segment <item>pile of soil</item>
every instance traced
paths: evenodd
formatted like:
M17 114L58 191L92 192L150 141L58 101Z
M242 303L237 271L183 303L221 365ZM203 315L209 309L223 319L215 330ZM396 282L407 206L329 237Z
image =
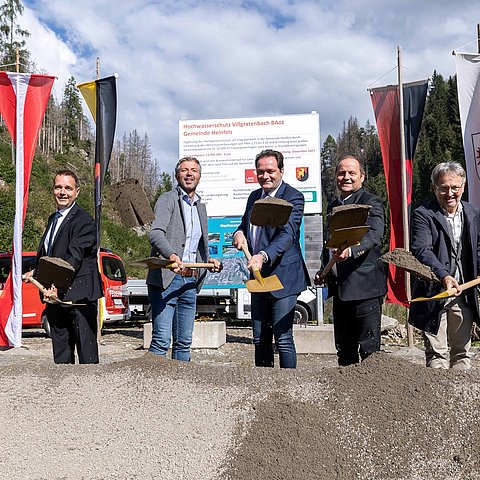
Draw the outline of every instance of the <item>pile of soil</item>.
M229 342L218 350L196 350L189 364L161 358L141 350L141 335L135 331L104 336L100 365L53 365L48 339L26 339L29 350L0 352L0 385L5 394L0 397L2 416L2 465L9 478L22 479L218 479L243 480L268 479L476 479L480 478L480 428L476 419L480 390L480 376L476 359L472 370L465 372L425 369L423 357L406 348L387 348L358 365L337 368L334 355L301 355L297 370L261 369L253 367L253 348L248 334L240 330L229 334Z

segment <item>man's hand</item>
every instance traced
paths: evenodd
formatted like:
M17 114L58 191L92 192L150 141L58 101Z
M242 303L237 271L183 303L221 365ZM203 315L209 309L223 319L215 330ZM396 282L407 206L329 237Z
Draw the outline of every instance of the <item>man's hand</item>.
M447 290L451 288L455 288L457 290L455 294L455 296L457 296L461 295L462 291L461 287L457 281L453 276L448 275L442 279L442 283L446 291Z
M58 299L58 293L57 289L53 283L50 288L45 291L43 295L46 300L57 299Z
M209 263L213 263L214 265L214 267L210 268L208 268L209 271L213 273L217 273L223 270L223 264L216 259L215 258L211 258L210 260L209 258Z
M31 280L29 279L33 277L33 270L29 271L22 275L22 280L27 283L28 282Z
M261 271L262 267L264 263L263 260L263 256L259 254L255 254L257 255L253 255L247 265L248 268L252 270L256 270Z
M323 285L325 282L325 278L327 277L322 277L321 275L323 271L324 270L318 270L315 275L314 278L314 284L318 286Z
M178 255L174 253L170 255L169 260L177 264L178 265L171 270L175 273L179 273L184 270L184 266L182 261Z
M350 248L347 248L342 250L340 249L336 249L332 250L332 255L335 259L335 262L342 262L349 258L351 256L351 252Z
M247 243L246 239L242 231L237 231L234 236L233 239L232 243L239 251L242 247L242 244Z

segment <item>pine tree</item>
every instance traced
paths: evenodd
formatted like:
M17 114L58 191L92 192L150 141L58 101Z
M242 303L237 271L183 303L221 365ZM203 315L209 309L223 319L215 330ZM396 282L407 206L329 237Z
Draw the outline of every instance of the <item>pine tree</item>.
M25 39L29 37L30 33L26 30L21 29L17 21L17 17L23 13L24 8L20 0L7 0L0 7L0 41L1 63L5 66L15 66L17 59L16 54L18 49L19 55L19 72L27 72L30 68L30 55L25 46Z
M75 79L72 75L69 79L65 87L63 97L62 106L66 124L66 132L67 140L72 143L76 143L80 138L80 131L83 120L83 110L79 91L76 85Z

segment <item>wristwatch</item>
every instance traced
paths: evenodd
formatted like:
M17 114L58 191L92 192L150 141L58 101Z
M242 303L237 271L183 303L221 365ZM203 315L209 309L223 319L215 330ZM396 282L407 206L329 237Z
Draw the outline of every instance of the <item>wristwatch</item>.
M264 251L259 251L258 254L262 256L263 260L263 263L267 263L269 259L269 258L266 252Z

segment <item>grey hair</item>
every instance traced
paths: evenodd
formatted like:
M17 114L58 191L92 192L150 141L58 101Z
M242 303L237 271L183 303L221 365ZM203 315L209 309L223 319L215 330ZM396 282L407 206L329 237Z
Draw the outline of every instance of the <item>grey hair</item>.
M181 164L188 161L192 161L198 164L200 175L202 169L199 161L197 158L189 156L187 156L182 158L177 162L177 163L175 167L175 176L177 176L180 170Z
M451 162L443 162L436 165L432 171L431 176L431 182L433 186L438 186L438 180L445 175L456 175L462 177L462 185L466 184L466 173L463 167L457 162L449 161Z

